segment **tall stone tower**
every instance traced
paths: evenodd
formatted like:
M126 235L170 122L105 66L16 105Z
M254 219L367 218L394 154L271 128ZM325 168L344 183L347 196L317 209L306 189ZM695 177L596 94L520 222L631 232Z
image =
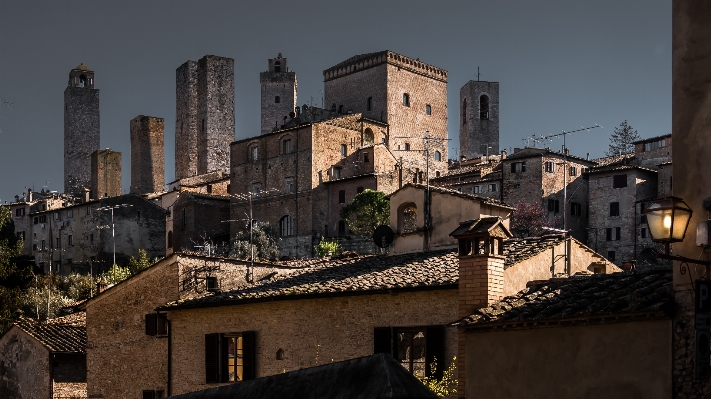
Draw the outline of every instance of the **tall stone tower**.
M499 82L475 81L471 80L460 89L460 113L459 130L461 155L471 159L486 154L488 149L489 154L499 153Z
M90 198L95 199L119 196L122 194L122 154L108 149L94 151L91 155L91 175Z
M268 60L268 72L260 72L261 98L261 134L271 133L275 126L278 127L283 124L284 117L288 117L291 112L294 112L297 104L297 81L295 72L291 72L288 68L287 59L282 57L280 52L277 57Z
M175 168L176 180L219 170L229 173L229 145L234 139L234 59L207 55L197 61L188 61L176 69L176 145Z
M130 193L141 194L159 192L163 191L165 183L164 172L164 119L155 117L139 115L130 121L131 157L131 182Z
M70 71L68 85L64 93L64 192L79 196L83 193L84 188L90 188L91 178L91 154L100 148L99 94L99 90L94 88L94 72L84 65L80 65Z

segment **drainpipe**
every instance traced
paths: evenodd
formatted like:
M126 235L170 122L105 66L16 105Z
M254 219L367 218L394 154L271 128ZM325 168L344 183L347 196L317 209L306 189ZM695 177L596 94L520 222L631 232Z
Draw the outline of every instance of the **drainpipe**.
M166 316L165 320L167 324L168 330L168 353L167 370L168 374L167 383L167 395L168 397L172 396L172 325L170 321Z

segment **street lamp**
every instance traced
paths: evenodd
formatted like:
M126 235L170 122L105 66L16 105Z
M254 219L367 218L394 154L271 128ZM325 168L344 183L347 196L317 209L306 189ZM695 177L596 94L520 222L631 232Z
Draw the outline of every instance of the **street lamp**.
M111 210L111 225L112 231L113 251L113 264L116 265L116 255L115 236L114 213L114 209L125 207L133 207L129 204L120 204L118 205L108 206L97 208L98 211L104 211Z

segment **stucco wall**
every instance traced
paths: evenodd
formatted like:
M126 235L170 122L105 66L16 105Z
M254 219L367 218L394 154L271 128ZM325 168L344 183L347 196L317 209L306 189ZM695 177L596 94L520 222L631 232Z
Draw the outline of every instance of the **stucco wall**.
M14 325L7 333L0 338L0 398L23 399L50 398L51 392L49 354L47 349L36 340Z
M671 321L662 320L583 326L546 328L498 332L466 333L466 398L564 398L647 399L671 397Z
M337 361L373 354L374 327L443 325L457 319L457 289L431 291L279 301L243 305L173 311L169 313L173 328L173 394L177 394L209 388L219 384L205 384L205 334L250 331L256 331L256 376L261 377ZM457 331L453 328L447 328L445 335L446 345L445 355L447 366L456 353ZM279 348L284 349L284 360L276 360L276 353Z

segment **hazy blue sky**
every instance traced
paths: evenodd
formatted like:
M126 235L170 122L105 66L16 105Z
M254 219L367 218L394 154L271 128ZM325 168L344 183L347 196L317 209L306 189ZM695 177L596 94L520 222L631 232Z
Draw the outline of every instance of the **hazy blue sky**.
M185 62L210 54L235 58L236 139L259 135L260 123L259 72L267 69L267 60L281 52L299 79L299 103L320 104L323 85L322 71L354 55L388 49L448 70L450 159L458 145L459 89L481 69L481 80L500 81L500 140L502 148L521 147L526 136L548 134L598 124L606 128L569 136L568 145L574 155L604 156L613 128L625 119L645 138L671 132L671 0L504 1L260 1L0 1L0 97L14 104L0 107L0 202L8 201L28 187L63 190L63 94L70 70L82 62L95 72L95 87L100 89L101 147L123 152L123 187L128 190L130 179L130 120L139 114L165 118L165 141L166 183L174 179L175 68ZM548 145L559 150L563 142L557 139Z

